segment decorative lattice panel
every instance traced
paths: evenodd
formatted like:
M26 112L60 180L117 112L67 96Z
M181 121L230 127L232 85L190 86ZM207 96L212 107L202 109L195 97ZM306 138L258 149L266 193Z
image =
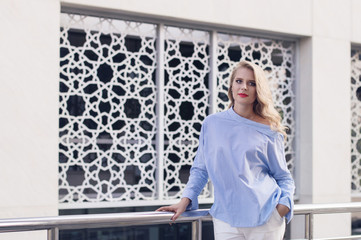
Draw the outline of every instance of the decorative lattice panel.
M155 67L155 38L156 30L155 25L73 15L62 14L62 23L60 43L60 115L59 186L60 202L92 202L130 200L154 199L155 193L155 128Z
M293 84L295 68L293 58L295 54L294 43L265 39L258 39L218 33L214 33L212 43L210 39L210 32L197 30L104 18L66 14L61 14L60 56L59 183L59 200L63 207L74 203L78 207L97 207L99 203L117 202L121 206L132 205L136 200L140 204L166 204L166 201L179 198L189 177L189 171L196 152L201 125L205 117L213 111L225 110L228 104L227 93L229 75L232 68L240 59L252 60L259 64L268 72L277 106L283 116L284 124L290 128L286 150L289 167L292 171L294 162L294 97ZM209 183L200 196L203 200L212 199L212 190ZM210 66L217 65L211 76ZM215 49L216 56L212 56L210 49ZM157 59L163 60L161 65L157 65ZM87 203L98 203L93 205L83 205ZM157 114L157 109L165 114ZM156 148L162 153L157 154ZM210 106L214 101L216 106Z
M218 91L217 106L219 112L227 108L229 104L227 94L229 82L229 78L232 70L240 60L246 60L251 61L259 65L268 73L269 81L276 107L283 119L282 123L289 128L287 141L285 144L285 150L288 167L292 172L294 168L295 152L294 146L295 132L295 95L294 91L295 69L295 63L294 59L295 53L295 42L256 38L252 38L235 35L224 34L218 33L217 62L218 69L217 80L217 89Z
M351 157L352 175L352 179L351 186L353 193L361 193L361 50L353 50L351 53Z
M199 135L202 122L207 115L209 92L208 88L209 58L208 47L209 49L209 33L207 32L171 27L165 27L165 46L164 57L165 85L164 90L165 100L164 109L165 113L164 134L165 171L164 180L164 194L167 199L180 197L188 179L189 173L198 144ZM209 187L203 192L203 196L210 196Z

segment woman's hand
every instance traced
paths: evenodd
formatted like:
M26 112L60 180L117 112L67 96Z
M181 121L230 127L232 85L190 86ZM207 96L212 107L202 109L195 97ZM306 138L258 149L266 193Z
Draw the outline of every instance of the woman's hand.
M180 202L176 204L169 206L162 207L156 210L157 211L165 211L172 212L176 213L172 216L171 220L174 221L185 211L190 202L190 199L186 198L182 198Z
M286 206L281 204L278 204L276 207L277 210L280 216L283 217L291 210Z

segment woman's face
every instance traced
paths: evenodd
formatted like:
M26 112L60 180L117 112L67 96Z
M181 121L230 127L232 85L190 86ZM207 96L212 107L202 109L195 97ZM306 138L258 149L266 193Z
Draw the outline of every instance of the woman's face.
M234 104L237 105L241 104L242 105L249 105L253 106L253 104L257 97L256 88L256 83L253 71L247 68L243 67L242 67L237 70L236 71L235 76L232 82L232 95L234 99Z

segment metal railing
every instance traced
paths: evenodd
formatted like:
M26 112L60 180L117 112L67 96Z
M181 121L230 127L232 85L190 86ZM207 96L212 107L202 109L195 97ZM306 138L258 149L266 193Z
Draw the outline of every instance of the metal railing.
M167 212L135 212L131 213L98 214L84 215L73 215L50 217L27 218L7 219L0 219L0 233L7 232L33 231L38 230L47 230L47 240L58 240L59 230L72 229L97 228L108 227L133 226L140 225L166 224L171 222L170 218L174 214ZM305 239L313 239L313 218L315 214L323 214L346 213L361 212L361 202L356 202L352 203L318 204L301 204L295 205L294 215L305 215ZM208 209L200 209L200 210L185 212L177 219L176 223L185 222L192 222L192 240L198 240L202 239L202 221L211 221L212 217L208 213ZM361 239L361 235L333 238L326 238L330 240Z

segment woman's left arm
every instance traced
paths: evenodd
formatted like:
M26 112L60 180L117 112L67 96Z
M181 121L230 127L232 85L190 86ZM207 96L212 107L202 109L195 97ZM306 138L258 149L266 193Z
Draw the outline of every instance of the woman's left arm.
M285 156L284 143L283 134L278 133L276 137L272 140L268 142L267 151L269 162L270 172L273 177L281 189L281 194L277 208L280 214L284 213L289 223L293 216L293 208L294 204L293 202L293 198L295 187L294 181L290 172L287 167Z

